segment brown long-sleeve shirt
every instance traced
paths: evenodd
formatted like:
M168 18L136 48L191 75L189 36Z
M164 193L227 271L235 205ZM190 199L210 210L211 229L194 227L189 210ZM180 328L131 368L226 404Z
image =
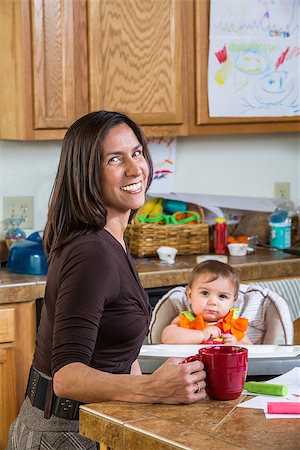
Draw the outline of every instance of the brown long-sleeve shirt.
M103 371L114 373L129 373L132 364L136 359L148 330L151 312L148 297L141 284L131 256L126 253L118 241L106 229L93 233L78 237L62 248L51 261L48 272L45 299L39 327L33 365L39 370L51 376L59 369L68 363L80 362Z

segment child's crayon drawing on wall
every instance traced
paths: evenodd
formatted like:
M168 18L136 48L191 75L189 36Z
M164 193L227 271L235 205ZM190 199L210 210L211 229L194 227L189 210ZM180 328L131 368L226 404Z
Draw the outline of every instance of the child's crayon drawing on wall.
M153 180L150 188L148 193L168 193L173 191L174 187L176 143L176 139L168 137L162 137L160 138L149 138L148 143L153 162Z
M300 96L299 92L300 66L300 32L299 28L300 8L300 0L221 0L211 0L209 61L208 76L209 116L214 117L257 117L280 116L295 116L300 115Z

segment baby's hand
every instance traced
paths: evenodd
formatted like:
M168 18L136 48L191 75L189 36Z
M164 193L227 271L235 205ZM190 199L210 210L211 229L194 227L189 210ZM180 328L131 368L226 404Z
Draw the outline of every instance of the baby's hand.
M239 343L238 339L233 335L228 333L224 333L226 334L222 334L221 336L223 339L223 344L228 344L232 345L237 344Z
M210 340L221 336L221 329L215 326L208 326L203 330L202 330L204 338L204 341L208 341Z

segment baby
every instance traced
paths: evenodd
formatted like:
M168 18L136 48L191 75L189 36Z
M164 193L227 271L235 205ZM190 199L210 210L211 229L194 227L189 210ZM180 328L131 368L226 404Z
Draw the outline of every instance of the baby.
M166 344L195 344L208 343L241 344L252 344L245 332L248 326L248 320L244 318L238 318L237 310L233 306L238 295L239 283L239 279L233 268L229 265L215 260L207 260L197 265L193 270L186 292L190 305L192 311L184 311L172 320L171 324L164 329L162 335L162 342Z

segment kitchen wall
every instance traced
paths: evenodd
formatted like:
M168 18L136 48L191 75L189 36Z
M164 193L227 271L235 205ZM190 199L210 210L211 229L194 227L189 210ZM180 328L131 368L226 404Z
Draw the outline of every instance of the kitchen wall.
M176 192L183 192L264 197L273 197L274 182L291 182L291 197L296 203L300 203L300 143L299 134L275 134L273 135L223 136L198 136L177 138L177 165L175 181ZM47 213L47 205L59 158L61 141L20 142L16 141L0 141L0 228L1 230L3 196L34 196L34 230L43 229Z

